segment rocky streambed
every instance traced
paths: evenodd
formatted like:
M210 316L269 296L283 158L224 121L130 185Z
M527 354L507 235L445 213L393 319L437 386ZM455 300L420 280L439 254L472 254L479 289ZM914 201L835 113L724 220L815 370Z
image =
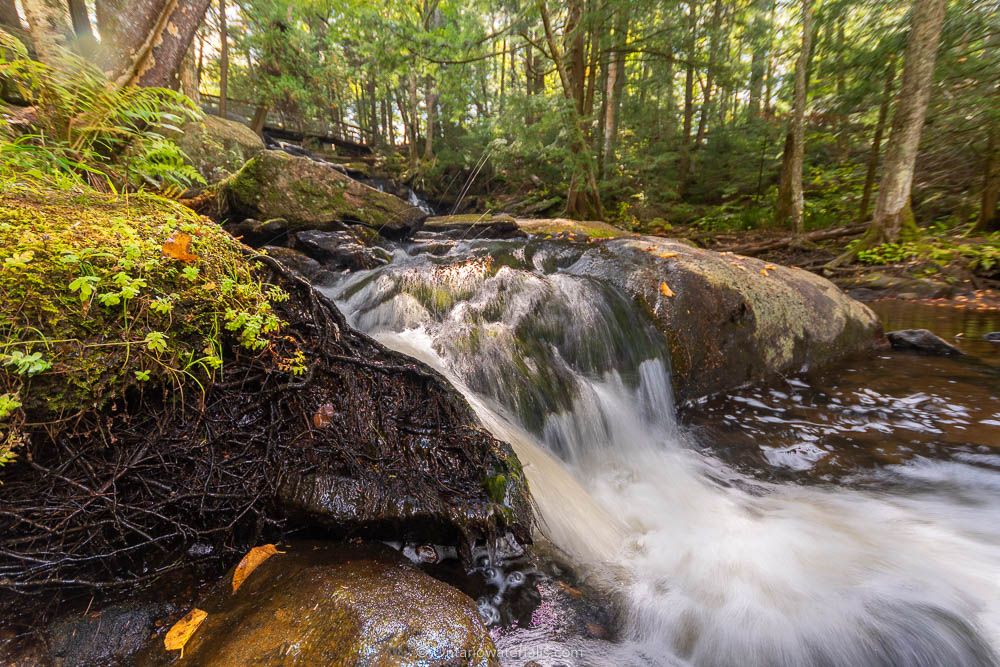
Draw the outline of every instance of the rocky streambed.
M265 149L243 136L225 138L227 160L204 163L217 182L189 202L253 248L243 252L256 275L289 295L272 306L286 326L264 356L226 348L225 372L196 404L178 410L169 393L125 393L98 407L89 428L46 435L29 431L29 462L4 469L5 491L21 511L3 527L20 551L2 565L6 583L33 593L61 579L72 600L45 611L46 626L14 625L2 638L12 661L67 664L497 664L630 664L641 659L664 665L695 656L694 664L718 664L714 646L743 653L775 638L767 628L720 638L722 620L698 605L686 609L702 619L697 632L665 611L670 590L699 599L670 553L699 562L701 551L674 533L699 534L716 519L677 509L677 525L668 530L663 508L701 505L732 521L758 521L782 507L742 511L756 492L724 501L715 488L748 489L759 483L726 461L689 443L689 431L675 423L675 401L695 411L736 390L837 368L842 361L889 353L877 315L814 274L666 239L631 235L601 223L480 216L433 217L407 202L353 180L332 165ZM63 569L44 567L64 544L35 529L58 516L73 534L101 525L101 553L82 545L64 557L103 565L97 609ZM265 560L237 591L220 571L252 547L272 541L284 552ZM196 608L206 614L181 653L163 647L169 627ZM973 633L950 645L960 665L993 650ZM789 635L832 656L866 660L863 648L838 655L833 644L798 627ZM843 612L842 623L881 628L856 645L888 640L893 623ZM122 508L139 508L152 523L119 524ZM160 592L125 593L134 580L160 581ZM145 539L161 522L181 527L166 538ZM103 499L74 513L80 494ZM854 586L820 593L854 595ZM720 553L708 530L708 553ZM27 503L43 487L43 503Z

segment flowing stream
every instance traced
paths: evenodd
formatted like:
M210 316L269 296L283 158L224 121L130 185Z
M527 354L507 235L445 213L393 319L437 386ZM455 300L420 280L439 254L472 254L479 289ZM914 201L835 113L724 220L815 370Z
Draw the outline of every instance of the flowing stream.
M953 365L923 369L931 388L884 380L913 357L890 356L821 379L797 378L689 406L683 423L672 400L669 368L662 338L629 298L598 278L577 273L556 241L429 241L396 249L392 264L371 271L350 273L329 290L354 324L388 346L421 359L442 371L464 392L489 430L512 444L525 467L540 519L539 530L597 585L616 594L621 611L615 642L523 632L499 636L498 643L506 663L605 665L997 665L1000 646L1000 400L995 367Z

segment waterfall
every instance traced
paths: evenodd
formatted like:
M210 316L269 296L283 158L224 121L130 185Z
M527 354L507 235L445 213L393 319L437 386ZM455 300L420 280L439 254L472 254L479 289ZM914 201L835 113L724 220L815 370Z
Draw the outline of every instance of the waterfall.
M524 466L540 517L539 531L603 587L617 593L623 613L620 642L587 644L575 664L698 665L996 665L1000 630L1000 469L926 460L879 470L877 483L863 488L771 483L759 480L720 463L677 421L664 339L627 296L599 279L573 270L574 253L561 244L517 240L463 242L428 253L418 246L397 250L391 265L347 275L329 290L353 324L393 348L436 366L464 392L487 428L514 447Z

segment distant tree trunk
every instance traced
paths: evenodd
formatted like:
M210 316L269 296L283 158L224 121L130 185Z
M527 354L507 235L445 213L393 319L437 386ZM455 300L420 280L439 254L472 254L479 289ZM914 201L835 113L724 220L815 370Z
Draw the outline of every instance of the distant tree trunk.
M219 77L220 98L218 111L220 117L227 118L228 111L227 107L228 89L229 61L228 32L228 24L226 0L219 0L220 24L219 22L220 31L220 70Z
M257 134L263 136L263 130L265 126L268 109L267 105L261 104L256 107L254 116L251 122L251 129Z
M88 58L96 56L98 48L98 43L93 31L85 0L69 0L69 7L72 25L76 38L76 47L78 52Z
M567 128L570 135L569 149L573 157L572 171L567 196L566 212L568 216L586 219L604 217L593 161L587 153L588 147L583 115L585 87L584 83L585 65L582 43L582 31L577 30L582 13L581 0L570 0L564 37L570 40L570 66L566 62L555 36L545 0L537 0L544 28L550 55L556 67L562 86L564 97L573 104L575 113Z
M812 37L812 0L802 0L802 42L800 52L796 63L793 110L786 140L775 215L776 224L784 225L790 222L797 233L801 234L804 230L804 203L802 179L804 156L804 128L805 108L807 100L807 73Z
M678 167L678 174L676 187L679 198L685 193L691 165L691 145L694 108L693 104L694 86L694 71L696 59L697 33L697 7L694 0L689 0L688 7L687 61L685 80L683 122L682 136Z
M858 217L858 221L865 221L868 217L871 195L874 188L879 161L882 140L892 98L892 90L895 77L895 62L891 57L886 67L885 81L876 124L868 159L866 177Z
M621 12L616 18L613 37L614 41L614 47L608 57L607 73L604 94L605 101L604 108L602 156L601 171L604 175L606 164L615 162L615 153L617 141L619 112L621 104L621 98L624 87L624 50L627 46L628 16L627 12Z
M770 117L773 110L771 106L774 77L774 28L777 0L771 0L768 23L766 68L765 75L765 88L764 97L762 101L762 114L766 117Z
M763 47L767 32L766 15L769 0L755 0L752 5L751 42L752 52L747 113L749 118L758 118L761 113L761 102L768 49Z
M836 64L837 70L835 87L836 92L837 128L836 132L838 160L845 163L849 157L849 143L846 98L846 77L845 52L846 48L845 31L846 16L843 12L837 17L836 30Z
M983 182L980 213L976 226L976 231L989 232L1000 231L1000 211L997 206L1000 201L1000 153L1000 143L997 136L998 132L996 122L989 122L986 152L984 161Z
M865 242L871 244L897 241L904 229L915 227L910 199L915 164L933 81L934 68L947 0L915 0L904 58L902 80L886 152L886 156L872 223Z
M703 98L694 145L695 149L701 146L707 130L707 122L712 104L712 96L718 60L719 42L719 33L721 24L722 0L715 0L710 26L709 47L709 59L703 93Z
M43 62L51 64L57 62L61 51L69 48L74 38L68 4L65 0L21 0L28 26L29 34L33 43L37 57Z
M99 30L102 36L102 59L106 73L119 85L163 86L177 88L180 66L211 0L97 0Z
M416 73L411 69L408 76L408 89L409 111L411 122L411 136L408 148L409 167L412 169L416 167L418 159L418 148L417 143L420 129L419 124L418 91Z
M436 91L434 79L428 75L426 82L425 102L427 119L426 123L425 142L423 160L430 161L434 160L434 137L437 125L437 113L438 95Z
M15 0L0 0L0 26L11 29L18 30L23 30L23 26L15 4Z

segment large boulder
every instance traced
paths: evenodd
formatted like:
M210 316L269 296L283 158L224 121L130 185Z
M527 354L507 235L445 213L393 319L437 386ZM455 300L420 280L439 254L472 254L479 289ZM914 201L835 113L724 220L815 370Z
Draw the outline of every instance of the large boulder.
M209 183L219 181L238 171L246 162L266 149L261 138L249 128L241 123L208 115L198 120L188 122L180 128L180 132L171 134L170 138L174 140L189 158L192 164Z
M227 579L216 591L196 605L208 615L184 647L184 664L201 665L474 665L478 666L497 665L496 650L471 597L425 574L390 549L381 545L361 546L304 543L293 545L286 553L272 556L255 569L234 594ZM154 639L141 657L144 664L168 664L176 654L166 654L161 636Z
M288 221L290 230L337 230L343 222L364 224L388 237L406 237L427 217L426 213L397 197L377 190L352 179L329 164L302 157L296 157L281 151L267 150L252 159L238 172L221 184L220 190L231 212L258 219L282 218Z
M779 374L794 373L806 367L823 365L884 342L878 318L869 308L851 298L826 279L802 269L780 266L753 258L695 248L678 241L653 237L614 239L588 250L570 270L604 278L632 295L650 315L669 345L676 395L683 401L723 391Z
M422 229L431 232L456 233L463 237L477 237L482 236L498 238L507 238L522 235L514 218L504 214L496 215L485 213L487 214L470 214L435 216L428 218L424 223Z

